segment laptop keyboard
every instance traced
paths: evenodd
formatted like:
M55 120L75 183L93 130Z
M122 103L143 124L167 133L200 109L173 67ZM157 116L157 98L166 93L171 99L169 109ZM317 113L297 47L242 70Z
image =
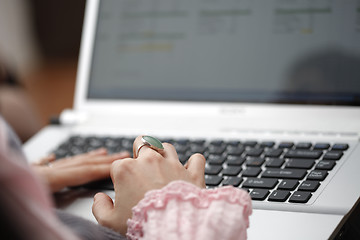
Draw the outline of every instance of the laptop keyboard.
M316 143L308 142L295 142L288 141L284 142L268 141L239 141L233 140L229 141L217 140L210 141L199 139L195 140L183 139L160 139L164 142L169 142L175 146L181 163L185 164L188 158L195 153L202 153L207 160L205 170L205 181L208 188L230 185L247 190L253 200L298 203L307 203L331 171L349 148L348 143L336 143L320 142ZM107 148L109 153L113 153L125 150L132 152L132 145L135 138L96 137L72 136L54 151L57 159L67 157L86 152L102 147ZM101 189L114 189L111 180L104 180L85 185L87 187Z

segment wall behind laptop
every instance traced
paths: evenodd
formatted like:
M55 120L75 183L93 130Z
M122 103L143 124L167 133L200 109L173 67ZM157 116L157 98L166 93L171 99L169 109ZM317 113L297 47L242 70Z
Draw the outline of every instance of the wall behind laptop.
M59 114L63 109L72 107L77 65L85 4L85 0L64 0L60 1L54 0L0 0L0 113L11 123L24 142L48 123L50 118Z

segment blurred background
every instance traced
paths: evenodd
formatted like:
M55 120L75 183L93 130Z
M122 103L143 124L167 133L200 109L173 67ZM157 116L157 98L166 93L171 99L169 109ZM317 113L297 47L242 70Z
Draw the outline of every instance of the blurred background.
M51 118L58 115L63 109L72 107L77 67L85 5L85 0L0 0L0 113L15 130L23 142L27 140L48 123Z

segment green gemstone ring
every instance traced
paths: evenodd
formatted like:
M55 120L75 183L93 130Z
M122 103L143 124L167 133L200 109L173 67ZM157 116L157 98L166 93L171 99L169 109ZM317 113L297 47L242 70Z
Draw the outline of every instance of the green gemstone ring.
M145 146L149 147L154 150L160 153L164 150L164 148L161 142L161 141L156 138L151 136L145 136L147 135L143 136L142 135L141 141L142 139L142 144L138 147L136 153L134 154L134 158L137 158L138 156L138 154L141 148Z

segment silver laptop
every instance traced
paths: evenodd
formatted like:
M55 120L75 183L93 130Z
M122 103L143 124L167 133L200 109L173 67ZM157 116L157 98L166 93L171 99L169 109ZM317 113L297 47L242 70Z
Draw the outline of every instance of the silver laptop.
M249 222L248 239L327 239L360 196L360 148L359 144L360 124L360 1L324 0L303 1L299 0L237 0L91 0L87 3L74 104L74 108L64 110L60 117L60 125L51 125L42 130L25 145L25 151L31 162L51 152L56 152L60 158L106 144L113 151L119 150L116 141L126 150L134 137L141 134L148 134L173 143L178 148L180 160L184 162L191 152L201 152L207 157L206 180L208 187L231 185L248 190L253 200L254 211ZM95 221L91 213L92 196L89 194L63 205L65 210ZM91 144L86 149L79 147L79 142ZM75 144L74 148L62 149L69 144ZM113 197L114 191L104 190Z

